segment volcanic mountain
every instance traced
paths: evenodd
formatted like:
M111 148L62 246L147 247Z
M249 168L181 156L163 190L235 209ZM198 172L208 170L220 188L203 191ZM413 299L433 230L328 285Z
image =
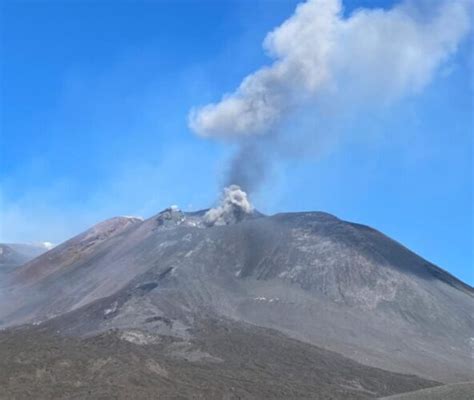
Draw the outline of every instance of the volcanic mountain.
M230 202L227 207L190 213L171 207L146 220L132 217L117 217L99 224L18 268L10 274L7 288L2 291L1 328L30 324L20 329L34 329L37 336L49 332L73 340L110 337L140 346L157 346L166 338L172 342L165 352L192 361L216 365L231 357L231 349L216 351L226 334L231 342L238 337L252 337L252 343L268 343L270 354L292 348L301 358L293 368L312 368L317 364L308 361L313 351L321 352L316 358L341 379L328 392L335 393L344 386L350 393L347 398L369 398L432 386L439 382L460 382L474 379L472 360L474 321L474 289L381 233L367 226L344 221L323 212L283 213L265 217L252 208L241 210L238 202ZM363 378L376 372L384 376L371 387ZM260 353L245 342L250 358ZM343 379L342 365L353 366ZM394 382L397 389L388 390L387 381ZM308 359L299 351L307 345ZM296 387L308 382L298 381Z

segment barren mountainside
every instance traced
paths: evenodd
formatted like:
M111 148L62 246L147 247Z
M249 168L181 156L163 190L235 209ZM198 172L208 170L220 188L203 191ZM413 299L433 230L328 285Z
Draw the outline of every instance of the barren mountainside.
M343 221L326 213L290 213L267 216L254 212L234 223L209 226L204 219L205 212L187 213L172 207L144 221L137 218L121 217L106 221L31 261L10 275L8 289L2 292L1 322L3 327L26 323L49 323L60 333L89 336L115 329L141 331L147 339L162 334L181 340L192 340L194 322L205 315L270 328L307 343L337 352L363 364L401 373L408 373L443 382L453 382L473 379L472 349L474 297L472 288L375 230L368 227Z

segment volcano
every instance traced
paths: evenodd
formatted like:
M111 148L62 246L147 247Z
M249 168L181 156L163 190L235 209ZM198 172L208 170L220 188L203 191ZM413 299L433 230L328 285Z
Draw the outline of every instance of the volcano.
M313 398L325 398L324 393L332 393L335 398L375 398L437 385L474 380L472 361L474 322L474 289L373 228L345 221L324 212L284 213L268 216L250 208L236 214L232 205L227 209L239 218L223 218L220 224L209 224L210 211L187 212L171 207L150 218L118 217L103 222L32 260L10 273L2 294L0 347L5 351L39 340L31 355L54 339L73 360L80 342L92 354L104 353L104 360L111 356L101 345L113 343L125 353L138 351L136 358L143 361L137 369L154 364L155 378L169 380L174 372L199 376L207 382L202 398L222 398L233 386L241 396L228 398L281 398ZM236 365L243 365L261 384L249 380L248 385L256 385L255 397L242 393L243 372ZM233 370L218 382L208 383L210 370L218 370ZM282 391L269 395L257 390L267 390L267 384ZM186 371L178 368L176 360L186 360ZM146 348L158 358L145 358ZM185 389L189 383L175 383Z

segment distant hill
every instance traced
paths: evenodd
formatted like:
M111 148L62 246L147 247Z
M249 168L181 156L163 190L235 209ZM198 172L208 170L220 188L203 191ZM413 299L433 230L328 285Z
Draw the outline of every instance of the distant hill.
M11 269L25 263L51 249L54 246L48 242L33 244L11 243L0 243L0 269Z

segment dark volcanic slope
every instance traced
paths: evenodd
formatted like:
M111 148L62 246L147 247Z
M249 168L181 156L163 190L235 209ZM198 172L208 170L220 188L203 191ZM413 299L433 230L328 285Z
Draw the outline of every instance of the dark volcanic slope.
M109 221L67 242L21 268L5 294L0 316L4 326L27 322L37 322L75 310L59 318L58 331L88 335L114 328L139 330L151 335L168 335L184 340L191 339L195 318L204 313L275 329L293 337L343 354L364 364L395 371L414 374L441 381L460 381L473 379L471 348L474 325L474 298L473 289L372 228L345 222L325 213L294 213L249 219L233 225L206 228L202 222L202 213L185 214L175 210L167 210L145 221L120 219Z
M451 384L425 389L418 390L413 392L386 397L379 400L470 400L474 399L474 382L465 382L463 383L459 383Z
M143 344L147 337L134 330L109 332L92 338L82 339L52 335L45 329L32 328L0 333L0 399L48 399L203 399L207 400L242 399L304 399L323 400L371 399L383 395L429 387L437 384L417 377L392 373L364 366L334 353L290 339L273 331L230 321L205 320L197 322L193 332L194 338L191 342L168 337L153 338L152 344Z

